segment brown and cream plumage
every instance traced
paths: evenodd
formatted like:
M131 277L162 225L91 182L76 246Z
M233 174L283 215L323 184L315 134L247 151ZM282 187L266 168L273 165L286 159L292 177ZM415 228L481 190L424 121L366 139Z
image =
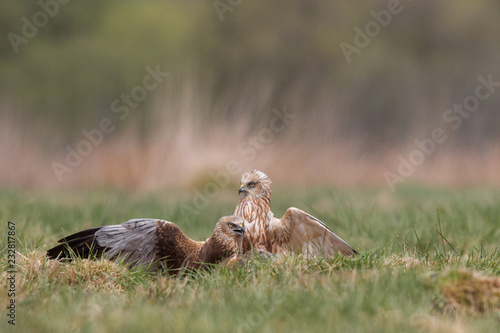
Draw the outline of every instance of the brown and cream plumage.
M61 244L47 251L47 256L52 259L69 258L76 256L86 258L93 256L103 256L108 259L116 261L122 261L132 267L138 265L148 266L154 270L164 267L174 274L181 268L202 268L209 264L216 263L232 256L237 256L240 251L244 233L244 221L241 217L233 216L219 218L212 236L205 241L194 241L187 237L175 223L157 219L133 219L118 225L103 226L82 231L66 237L58 241Z
M287 210L281 219L277 219L271 211L271 179L261 171L253 170L243 174L239 189L240 199L233 214L245 218L245 232L243 246L244 252L253 247L258 250L264 250L275 254L287 252L301 253L307 255L332 255L338 252L344 255L353 255L357 252L339 237L322 222L311 215L297 208L292 207Z

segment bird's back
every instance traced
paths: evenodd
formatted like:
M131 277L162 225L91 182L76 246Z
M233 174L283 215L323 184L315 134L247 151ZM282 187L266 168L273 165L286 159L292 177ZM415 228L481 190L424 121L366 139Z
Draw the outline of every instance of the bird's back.
M186 236L176 224L169 222L165 223L159 224L156 233L156 251L157 257L163 260L169 269L178 269L184 266L189 266L196 265L200 260L200 251L204 242L195 241Z

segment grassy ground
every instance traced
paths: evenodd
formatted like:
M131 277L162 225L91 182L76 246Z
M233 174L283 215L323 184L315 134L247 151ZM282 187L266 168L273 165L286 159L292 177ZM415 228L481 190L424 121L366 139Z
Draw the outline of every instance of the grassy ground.
M172 196L173 191L142 195L133 195L110 191L86 192L26 193L15 191L0 191L0 219L2 223L0 253L1 276L0 289L2 331L61 332L118 332L139 331L166 332L170 331L269 332L339 331L362 332L495 332L500 324L500 217L499 190L489 188L449 189L403 188L394 193L382 189L342 190L315 188L305 190L279 189L273 193L273 211L280 216L289 205L302 208L324 221L339 235L361 253L355 258L338 257L310 260L288 256L271 262L252 260L244 267L231 270L222 267L177 279L171 279L138 270L129 270L111 262L83 260L67 264L47 260L43 253L62 236L81 229L106 224L115 224L135 217L157 217L176 222L191 238L202 240L209 236L218 218L231 213L238 198L234 187L222 192L197 214L183 215L183 207L191 207L193 192ZM8 297L8 220L15 222L17 258L15 297ZM6 306L12 298L16 303L16 327L9 325Z

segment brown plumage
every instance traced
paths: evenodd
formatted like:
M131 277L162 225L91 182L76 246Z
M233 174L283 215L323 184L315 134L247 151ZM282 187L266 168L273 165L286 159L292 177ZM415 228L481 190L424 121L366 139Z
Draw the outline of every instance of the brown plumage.
M281 219L277 219L271 211L271 181L267 175L260 171L254 170L243 174L239 188L240 200L236 207L234 215L244 217L245 221L245 232L242 250L247 251L252 247L258 250L264 250L275 254L287 252L301 253L305 255L332 255L338 252L345 255L352 255L357 253L322 222L308 213L293 207L289 208Z
M233 216L219 218L212 236L205 241L194 241L187 237L178 226L171 222L155 219L133 219L119 225L103 226L82 231L58 240L61 244L47 251L47 256L52 259L69 258L76 256L84 258L103 256L108 259L116 261L122 261L132 267L137 265L148 266L153 270L164 267L174 274L181 268L202 268L209 264L216 263L229 257L238 255L241 249L244 231L244 221L241 217Z

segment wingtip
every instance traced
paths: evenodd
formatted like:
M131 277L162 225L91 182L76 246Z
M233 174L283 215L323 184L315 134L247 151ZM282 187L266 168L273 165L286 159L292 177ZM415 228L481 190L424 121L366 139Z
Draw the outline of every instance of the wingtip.
M65 257L63 247L62 249L62 245L58 245L46 251L46 257L52 260L56 260L61 259Z

